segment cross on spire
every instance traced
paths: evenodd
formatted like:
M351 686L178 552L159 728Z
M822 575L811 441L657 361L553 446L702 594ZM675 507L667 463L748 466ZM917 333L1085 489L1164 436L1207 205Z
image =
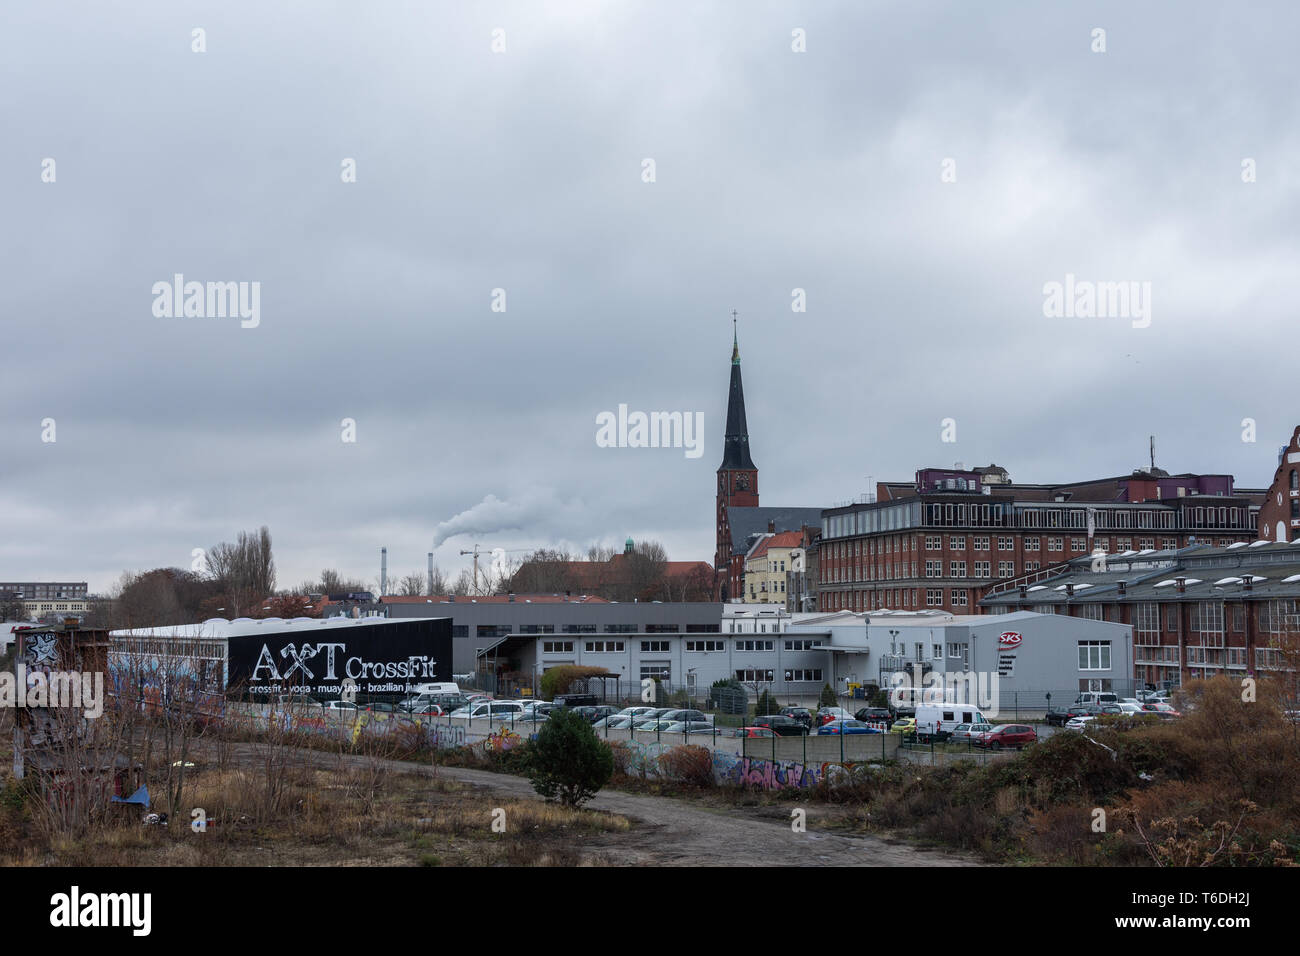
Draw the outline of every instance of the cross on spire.
M732 360L733 364L739 364L738 339L737 322L738 312L733 308L731 315L733 319L733 353Z

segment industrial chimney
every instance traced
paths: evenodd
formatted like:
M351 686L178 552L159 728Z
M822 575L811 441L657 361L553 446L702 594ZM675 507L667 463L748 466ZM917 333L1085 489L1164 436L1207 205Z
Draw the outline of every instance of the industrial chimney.
M434 576L433 552L427 552L427 595L433 596Z
M387 596L387 551L386 547L381 547L381 565L380 588L381 597Z

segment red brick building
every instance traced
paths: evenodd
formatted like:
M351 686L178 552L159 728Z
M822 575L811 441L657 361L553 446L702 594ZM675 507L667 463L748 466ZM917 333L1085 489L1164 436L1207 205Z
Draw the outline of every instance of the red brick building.
M1258 535L1261 540L1289 542L1300 538L1300 427L1296 427L1288 444L1279 455L1279 461L1274 478L1264 497L1259 518Z
M1078 558L1049 576L1026 576L993 585L980 606L991 614L1025 610L1127 624L1134 628L1134 678L1153 686L1175 686L1197 678L1217 676L1279 676L1300 666L1300 544L1257 541L1224 547L1199 545L1173 552L1117 555L1100 562L1090 557Z
M1256 540L1261 491L1235 490L1232 475L1171 475L1157 467L1117 477L1054 485L1014 484L1003 469L921 469L912 483L879 483L876 501L824 510L818 557L818 610L929 609L974 613L985 588L999 581L1053 573L1072 559L1101 550L1109 554L1178 549L1193 543L1229 544Z

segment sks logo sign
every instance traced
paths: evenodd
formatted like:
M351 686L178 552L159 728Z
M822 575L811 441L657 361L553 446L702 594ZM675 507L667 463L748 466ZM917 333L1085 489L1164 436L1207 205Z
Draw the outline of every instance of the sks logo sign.
M999 647L1006 649L1015 648L1021 645L1023 638L1019 632L1009 631L1001 633L998 640Z

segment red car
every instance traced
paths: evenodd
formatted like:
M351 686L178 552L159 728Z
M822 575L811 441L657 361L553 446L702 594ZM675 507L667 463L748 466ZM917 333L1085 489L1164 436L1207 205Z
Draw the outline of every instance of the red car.
M777 736L770 728L755 726L737 728L735 732L734 736L744 738L771 738Z
M996 726L971 738L971 743L976 746L996 751L1006 748L1022 749L1025 745L1036 742L1036 732L1031 725L1005 724Z

